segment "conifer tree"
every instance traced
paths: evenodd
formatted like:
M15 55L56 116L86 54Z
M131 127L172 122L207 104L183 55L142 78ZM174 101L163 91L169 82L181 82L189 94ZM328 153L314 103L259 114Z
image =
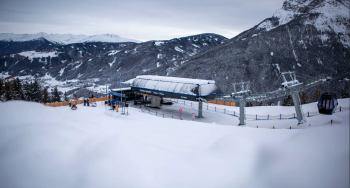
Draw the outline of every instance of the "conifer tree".
M3 79L0 78L0 102L2 100L2 96L4 92L4 83Z
M31 88L32 100L32 101L39 102L41 102L42 97L41 88L40 84L39 84L36 79L33 84L32 82Z
M12 87L13 83L10 81L6 81L4 85L4 97L6 101L11 100L13 100L13 85Z
M65 90L64 97L64 101L67 101L65 102L69 101L69 99Z
M47 103L51 102L51 99L47 88L44 88L42 92L43 94L42 101L43 103Z
M32 82L30 83L26 81L23 85L23 89L24 97L26 101L32 101L32 97L31 88Z
M13 82L13 99L16 100L24 100L24 95L22 87L22 84L20 80L18 79L20 78L16 78Z
M53 91L52 94L52 102L61 102L61 98L58 91L57 86L56 86Z

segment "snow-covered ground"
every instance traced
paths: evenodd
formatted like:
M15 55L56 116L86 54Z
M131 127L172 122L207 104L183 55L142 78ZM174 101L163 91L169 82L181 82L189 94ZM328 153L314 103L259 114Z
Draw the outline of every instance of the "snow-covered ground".
M313 126L303 129L264 129L250 128L256 125L266 127L273 124L283 127L296 126L296 120L247 121L246 127L238 127L238 118L225 114L208 111L202 112L205 118L194 121L162 118L142 112L139 108L129 107L130 116L124 116L109 110L98 101L98 107L85 107L80 104L75 112L68 107L47 107L37 103L14 101L0 104L0 187L86 187L135 187L139 188L172 187L176 188L181 187L264 187L318 187L349 187L349 111L338 112L332 115L320 115L306 118L308 124L314 124L332 119L340 121L341 124ZM247 114L259 113L257 114L293 113L294 107L265 107L246 108ZM157 110L166 112L177 111L182 104L178 103L171 106L165 106ZM197 111L184 105L183 116L189 116ZM314 110L315 103L303 105L304 111ZM340 99L338 105L349 106L349 99ZM222 108L220 105L208 104L215 106Z

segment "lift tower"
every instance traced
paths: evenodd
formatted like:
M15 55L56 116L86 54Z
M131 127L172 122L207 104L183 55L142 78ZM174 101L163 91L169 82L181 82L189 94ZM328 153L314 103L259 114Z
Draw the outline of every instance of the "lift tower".
M258 102L268 100L285 96L291 95L293 100L297 117L296 117L298 121L298 125L305 123L306 121L303 116L303 112L302 107L300 102L299 93L304 90L324 83L331 80L331 77L328 75L320 75L314 78L307 80L307 84L299 82L296 78L295 72L280 72L280 77L281 75L283 81L280 88L276 91L268 92L260 94L252 94L250 90L250 82L244 82L231 84L233 87L233 93L229 95L222 95L214 100L225 101L239 102L240 106L239 122L239 126L245 125L245 103L247 102L254 101Z

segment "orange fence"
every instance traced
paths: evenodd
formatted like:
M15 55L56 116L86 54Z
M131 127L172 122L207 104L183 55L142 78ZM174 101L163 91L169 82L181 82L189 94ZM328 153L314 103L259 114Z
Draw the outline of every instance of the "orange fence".
M83 104L84 102L84 100L76 100L78 101L63 102L47 103L43 104L46 106L54 107L67 106L70 104L68 103L77 104ZM105 101L109 98L105 97L100 97L102 98L93 98L89 99L89 103L93 102L104 101Z
M236 106L236 102L220 101L212 100L207 102L209 103L221 105L232 106ZM54 107L67 106L69 105L69 102L57 102L53 103L49 103L43 104L46 106ZM100 101L104 101L108 100L108 99L107 95L106 97L96 98L89 99L89 103L94 102ZM76 101L69 101L73 104L83 104L84 102L84 100L80 100Z
M212 101L208 101L208 103L216 104L230 106L236 106L236 102L221 101L211 100Z
M212 101L208 101L208 103L216 104L230 106L236 106L236 102L223 101L211 100ZM143 94L144 97L147 96L149 97L151 95L146 94Z

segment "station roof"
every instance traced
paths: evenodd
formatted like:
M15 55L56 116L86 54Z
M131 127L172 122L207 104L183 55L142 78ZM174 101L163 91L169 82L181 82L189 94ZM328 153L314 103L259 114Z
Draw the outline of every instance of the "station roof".
M111 89L112 92L118 92L123 91L127 91L131 90L131 87L126 87L128 88L121 88Z
M148 94L161 96L174 98L178 98L191 100L195 100L200 97L201 98L212 99L218 94L222 94L222 92L213 80L207 80L195 79L172 77L156 76L148 75L143 76L137 76L134 80L131 86L132 90L137 90L142 93L146 93Z

